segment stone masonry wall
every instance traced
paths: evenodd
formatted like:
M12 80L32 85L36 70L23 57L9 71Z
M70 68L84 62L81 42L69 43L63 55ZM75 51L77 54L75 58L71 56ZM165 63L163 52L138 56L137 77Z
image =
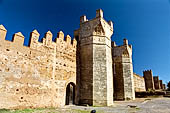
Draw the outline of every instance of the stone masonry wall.
M139 75L138 76L135 72L133 75L134 80L134 84L135 92L144 91L146 91L144 78Z
M155 76L153 77L154 81L154 85L155 89L161 89L159 78L158 76Z
M89 20L86 19L86 16L82 16L80 19L80 28L74 32L75 37L77 37L79 41L79 45L80 61L80 75L79 73L80 79L80 94L79 103L81 104L85 104L97 106L108 106L113 104L113 84L112 67L111 46L111 42L110 38L113 33L113 26L112 22L106 22L103 18L103 11L100 9L96 11L96 18Z
M152 70L145 70L147 71L143 71L143 75L145 82L145 86L147 91L150 90L154 90L155 89L154 84L153 75L152 74Z
M114 43L116 42L112 42L112 54L113 64L113 68L114 74L113 72L114 80L114 99L119 100L124 100L135 99L134 85L133 74L132 54L132 46L130 45L128 45L128 41L125 39L124 40L124 44L122 46L118 46Z
M166 85L164 83L163 85L163 89L165 90L166 89Z
M160 85L160 89L163 89L163 81L161 80L159 80Z
M97 106L109 106L113 104L113 98L119 100L131 100L135 99L135 90L143 89L143 82L140 77L141 85L134 84L134 81L139 80L139 77L134 78L133 74L132 51L132 46L128 44L128 40L124 39L124 43L122 46L118 46L113 42L111 42L111 37L113 33L113 23L110 21L107 22L103 17L103 11L100 9L96 11L96 17L91 20L86 19L86 16L80 17L80 28L74 31L75 38L72 40L68 34L65 38L62 31L58 32L57 37L54 42L52 41L53 35L49 30L42 39L42 42L38 42L40 35L37 30L32 31L30 34L29 46L23 46L25 36L20 32L14 34L12 41L5 40L7 31L2 24L0 27L0 102L0 108L27 108L50 107L59 107L65 105L71 98L71 92L73 99L73 103L80 104L85 104ZM144 81L148 81L147 76ZM65 93L70 91L70 93Z
M64 34L61 32L58 33L58 36L55 43L52 40L52 33L49 31L46 33L42 43L38 42L39 34L35 29L30 35L30 42L29 47L23 46L24 38L21 32L14 34L12 42L5 40L7 30L5 29L3 25L0 25L0 100L1 100L0 104L0 108L12 108L45 107L57 107L65 105L66 85L71 82L76 83L76 40L73 40L73 43L71 45L71 37L67 35L66 37L66 41L64 41Z

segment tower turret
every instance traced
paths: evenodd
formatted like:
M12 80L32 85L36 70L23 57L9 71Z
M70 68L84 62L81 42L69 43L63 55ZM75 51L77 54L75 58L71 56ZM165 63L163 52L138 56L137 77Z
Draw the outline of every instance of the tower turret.
M146 90L150 90L148 89L153 90L155 89L154 84L153 75L152 74L152 70L145 70L144 72L143 70L143 75L145 82Z
M100 106L108 106L113 104L113 84L112 67L111 46L111 37L113 33L113 23L107 23L103 18L103 11L100 9L96 11L96 18L95 18L91 20L87 21L85 16L81 17L80 29L76 30L74 34L78 42L79 52L77 52L81 54L79 56L80 62L79 61L80 68L80 72L78 76L80 77L80 95L79 103L82 104L86 104Z
M132 53L132 46L128 44L128 40L126 39L123 40L123 45L120 46L116 46L113 41L112 44L112 50L113 66L114 74L113 72L114 82L114 99L117 100L134 100L135 98L134 86L133 73Z

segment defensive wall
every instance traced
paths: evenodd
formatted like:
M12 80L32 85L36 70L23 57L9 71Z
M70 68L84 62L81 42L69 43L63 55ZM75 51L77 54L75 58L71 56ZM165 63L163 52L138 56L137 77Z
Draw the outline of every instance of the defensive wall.
M45 35L42 42L38 42L39 37L39 33L35 30L30 33L30 42L28 47L23 45L24 41L24 37L21 32L15 33L13 37L12 41L5 40L7 31L3 25L0 25L0 100L1 100L0 104L0 108L8 108L39 107L57 107L65 105L66 99L66 88L69 83L76 84L76 48L77 42L75 39L71 40L71 36L67 35L64 41L64 35L62 31L59 32L55 42L52 41L53 34L49 30Z
M144 78L141 76L135 73L133 73L134 83L135 92L142 91L146 91Z

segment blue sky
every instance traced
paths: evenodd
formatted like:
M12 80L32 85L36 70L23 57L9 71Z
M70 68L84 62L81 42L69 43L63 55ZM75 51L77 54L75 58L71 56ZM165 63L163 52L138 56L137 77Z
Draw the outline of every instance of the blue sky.
M11 39L13 34L17 32L21 31L26 38L25 45L27 45L29 35L32 30L37 29L41 35L41 39L46 31L50 30L53 34L55 39L58 31L62 30L65 34L68 34L73 37L73 31L79 27L79 17L85 14L89 20L90 19L94 18L96 9L102 8L104 12L104 18L107 20L112 20L114 23L114 35L112 36L112 40L116 41L117 45L121 45L125 36L129 41L129 43L133 45L133 52L134 72L141 75L143 70L152 69L153 71L153 75L159 75L161 79L165 82L170 81L170 0L47 0L0 0L0 24L4 25L8 31L7 38L9 40Z

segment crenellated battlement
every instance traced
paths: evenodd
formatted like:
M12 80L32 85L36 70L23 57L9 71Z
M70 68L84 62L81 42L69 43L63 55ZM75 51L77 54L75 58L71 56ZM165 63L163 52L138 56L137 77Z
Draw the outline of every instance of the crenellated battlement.
M150 77L150 75L153 79L152 75L153 76L151 68L150 70L145 70L143 71L143 75L146 77Z
M134 73L133 72L132 51L132 47L126 38L122 40L122 44L118 45L114 42L112 42L111 37L113 34L114 29L112 21L105 21L102 9L98 9L94 18L88 20L85 15L80 17L80 25L78 29L74 31L74 38L67 34L64 35L63 31L58 31L56 38L51 31L48 31L42 36L36 29L31 32L29 38L28 46L24 46L25 37L20 31L14 34L11 41L6 40L7 29L2 25L0 25L0 98L0 109L35 108L58 107L70 104L82 105L105 106L113 105L113 100L135 100L135 91L142 91L155 89L154 84L159 83L161 84L161 88L165 87L162 82L158 77L153 77L158 81L154 83L152 74L152 70L147 70L143 71L143 77Z
M120 57L131 58L132 56L132 45L128 44L128 40L127 39L123 39L123 45L117 46L119 45L115 45L117 44L113 41L111 44L112 48L112 53L114 57L117 56L115 57Z
M153 77L152 70L145 70L143 71L143 75L145 82L146 90L152 89L153 91L155 89L154 85L154 81Z
M3 25L1 23L0 28L0 30L7 31Z
M11 41L6 40L7 31L3 25L0 25L0 82L0 95L4 95L2 99L0 96L0 100L4 101L5 100L11 98L15 98L19 99L21 98L25 100L35 107L46 106L51 106L52 102L55 106L65 105L65 101L66 89L68 83L72 83L76 84L76 53L77 40L73 39L68 35L64 38L64 34L62 31L58 32L57 36L53 42L53 35L50 31L46 32L42 38L42 42L39 42L40 34L37 30L33 30L30 34L28 46L24 46L25 36L20 32L14 34ZM9 100L10 103L14 103L18 102L18 104L14 104L17 106L20 105L25 106L24 102L17 100L18 101ZM3 103L0 103L0 106L4 106ZM8 87L10 82L12 87ZM6 94L10 92L10 97ZM9 103L5 105L11 107ZM42 99L43 96L46 99Z
M20 32L16 33L13 35L12 41L17 44L19 45L23 45L24 43L24 38L25 38L23 34Z
M123 40L123 45L118 46L115 41L112 41L112 48L116 48L115 47L119 48L123 47L127 47L131 49L132 49L132 45L128 44L128 41L125 37Z
M135 99L135 92L134 87L135 89L137 84L135 84L134 86L134 81L133 83L135 77L134 76L133 71L132 54L132 46L128 44L128 40L127 39L123 39L123 44L119 46L114 42L112 42L112 52L113 66L113 70L115 70L114 75L113 73L114 79L114 87L115 85L114 93L115 91L114 95L115 99L120 100L124 100L133 99L131 100ZM135 80L139 79L142 83L144 81L140 78L138 77L137 76ZM141 85L138 84L141 88L143 91L144 87L143 84Z
M143 73L152 73L152 72L151 68L150 70L144 70Z
M61 47L69 46L66 48L69 49L76 49L77 42L75 38L72 40L71 40L72 38L68 35L67 34L64 41L64 33L61 31L57 33L57 36L54 43L53 39L52 41L53 35L51 32L51 31L46 32L43 38L42 37L42 42L40 42L38 41L40 37L40 35L36 29L34 30L30 33L30 37L28 47L30 47L30 49L34 49L39 51L43 51L45 48L49 48L53 49L59 47L57 46L66 45ZM23 34L20 32L16 33L15 33L12 38L12 42L10 43L14 43L12 45L16 44L18 46L24 46L24 42L25 38ZM7 32L7 31L3 25L0 25L0 38L1 42L4 42L4 44L6 40L5 40Z
M0 28L0 40L3 39L1 40L5 40L6 35L7 31L3 25L1 23Z

